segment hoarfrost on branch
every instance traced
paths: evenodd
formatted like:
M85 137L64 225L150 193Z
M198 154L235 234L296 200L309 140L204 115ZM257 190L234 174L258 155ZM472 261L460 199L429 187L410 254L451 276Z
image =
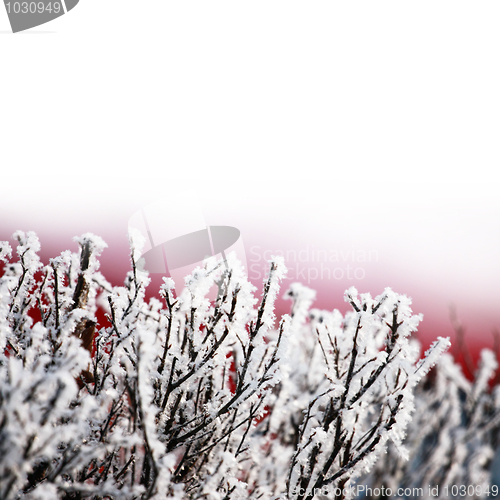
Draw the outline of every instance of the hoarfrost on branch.
M131 269L121 287L112 287L99 271L98 257L106 245L100 238L88 233L77 239L79 253L66 251L43 266L37 254L41 247L35 234L18 231L16 253L7 242L0 242L0 259L5 265L0 282L0 499L13 499L300 499L320 497L322 491L339 491L335 498L348 498L349 488L361 480L374 487L429 484L440 481L465 481L488 485L488 470L500 421L498 389L491 391L488 384L498 365L492 352L484 352L475 382L469 382L448 354L449 340L439 337L421 360L419 344L411 337L422 318L412 313L410 299L388 288L374 298L351 287L344 296L352 312L311 310L315 292L296 282L285 292L292 309L275 323L275 302L286 271L282 257L271 260L260 299L239 262L231 255L224 264L213 259L186 277L184 290L176 297L172 279L165 278L158 297L145 301L148 274L137 266L139 238L131 234ZM96 318L98 304L105 304L109 324L99 327ZM217 300L208 300L210 288L218 287Z

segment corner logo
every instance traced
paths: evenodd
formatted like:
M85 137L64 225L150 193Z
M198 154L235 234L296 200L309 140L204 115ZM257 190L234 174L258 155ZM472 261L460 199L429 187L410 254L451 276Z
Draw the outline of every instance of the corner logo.
M78 4L79 0L44 0L30 1L4 0L4 3L12 30L14 33L32 28L49 22L63 15L74 8Z

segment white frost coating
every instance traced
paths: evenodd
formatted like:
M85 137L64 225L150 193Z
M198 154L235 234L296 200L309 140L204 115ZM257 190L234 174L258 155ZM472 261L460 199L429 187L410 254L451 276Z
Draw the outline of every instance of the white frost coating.
M293 319L293 326L302 327L306 320L308 312L316 297L316 291L313 290L299 283L292 283L287 291L284 295L285 300L286 299L292 300L293 303L291 316Z
M415 372L416 379L419 379L425 375L436 363L441 356L451 345L449 338L438 337L438 340L434 342L431 346L426 352L424 358L418 362Z
M12 249L10 245L7 241L0 241L0 261L7 263L10 258L11 258L12 254Z
M103 250L108 247L108 246L102 238L92 233L85 233L78 237L74 237L73 240L81 245L86 244L84 243L89 242L91 246L92 254L95 256L100 256Z
M480 355L481 357L478 371L472 391L471 396L474 401L476 401L480 394L487 390L488 383L492 377L493 378L498 367L498 363L495 354L490 349L483 349Z
M175 283L173 279L169 277L164 277L162 278L164 283L161 285L161 289L166 291L170 291L175 289Z
M17 255L20 257L28 251L35 253L40 251L40 246L39 239L33 231L29 231L26 233L23 231L16 231L13 235L13 239L17 240L20 243L17 247Z
M130 246L132 250L132 257L135 263L138 261L142 254L142 250L144 247L147 239L143 235L140 230L129 226L128 230L128 234Z
M493 448L489 437L500 428L500 392L488 388L497 364L491 352L485 352L474 383L467 381L451 357L444 353L450 340L439 338L419 361L419 343L411 337L423 318L411 311L411 299L388 288L374 298L351 287L344 296L354 309L347 313L310 309L316 293L296 282L288 288L293 308L275 325L275 302L286 271L282 257L272 259L260 301L240 264L231 252L225 262L209 259L186 278L186 288L174 298L174 282L166 277L160 289L162 299L145 300L148 274L136 268L129 272L122 287L112 287L98 272L98 256L106 244L89 233L77 239L81 247L79 253L64 252L41 271L42 281L35 281L34 272L41 269L36 236L17 232L19 262L8 263L0 280L0 496L4 500L61 499L67 494L85 498L193 500L203 498L231 500L299 500L298 486L310 491L360 484L397 487L442 483L486 485ZM96 320L97 298L106 304L110 323L96 327L94 343L89 336ZM141 235L130 234L133 259L139 258ZM82 276L86 279L84 297L75 304L75 289ZM89 268L81 274L82 248L90 248ZM44 322L33 322L28 312L38 306ZM5 261L12 252L0 242L0 255ZM213 286L218 290L216 300L208 299Z
M267 297L263 315L262 316L262 323L269 329L273 328L275 319L274 310L274 305L279 289L281 280L285 277L287 270L284 263L284 258L281 256L273 256L269 262L270 266L269 276L264 281L264 290L263 294L267 292Z

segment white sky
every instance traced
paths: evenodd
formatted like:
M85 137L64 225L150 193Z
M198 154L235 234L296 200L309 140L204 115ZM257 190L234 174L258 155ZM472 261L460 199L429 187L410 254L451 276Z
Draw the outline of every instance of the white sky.
M496 299L500 266L497 259L500 240L498 182L500 121L499 2L378 2L188 1L84 0L66 16L29 32L10 35L6 13L0 8L0 170L0 226L14 224L80 233L86 226L121 229L134 211L171 190L198 189L212 224L233 224L273 245L294 245L307 241L318 246L345 244L379 249L387 264L451 292L459 287L476 297L483 290Z

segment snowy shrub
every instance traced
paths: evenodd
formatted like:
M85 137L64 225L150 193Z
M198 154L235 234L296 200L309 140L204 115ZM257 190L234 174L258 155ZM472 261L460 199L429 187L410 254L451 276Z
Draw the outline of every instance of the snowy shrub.
M418 344L410 338L422 317L411 314L410 299L387 289L375 298L349 288L344 297L353 310L344 316L339 312L310 309L316 294L296 282L286 293L293 307L275 326L274 305L286 270L281 258L272 259L260 300L239 263L230 255L226 263L211 259L186 278L183 292L176 296L172 280L165 277L158 298L144 299L149 276L136 265L139 253L137 238L131 237L131 268L122 287L112 287L99 271L98 257L106 245L101 239L88 233L77 239L80 248L78 254L66 251L43 266L37 255L40 245L35 234L18 232L14 236L17 241L17 262L8 242L0 242L0 258L5 264L0 283L0 499L261 499L350 498L355 485L363 481L375 487L465 480L486 485L498 422L499 391L489 391L488 381L497 366L494 357L487 352L474 384L467 381L449 356L443 354L450 342L440 337L420 360ZM109 324L97 326L98 303L107 309ZM219 291L215 300L207 298L213 286ZM437 361L434 377L427 375Z
M417 410L409 427L406 442L410 451L409 460L401 460L391 446L374 468L366 481L372 488L390 488L394 491L399 488L414 490L425 485L420 498L446 498L451 496L451 489L429 490L427 485L441 485L458 486L454 495L470 498L486 498L498 495L498 485L491 485L490 466L495 454L500 427L500 386L489 387L489 383L495 374L497 363L494 353L485 348L481 354L480 364L472 382L465 378L460 367L449 354L443 355L438 361L432 377L416 387L415 398Z

